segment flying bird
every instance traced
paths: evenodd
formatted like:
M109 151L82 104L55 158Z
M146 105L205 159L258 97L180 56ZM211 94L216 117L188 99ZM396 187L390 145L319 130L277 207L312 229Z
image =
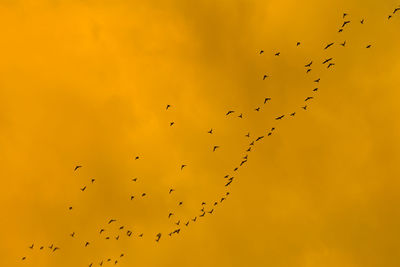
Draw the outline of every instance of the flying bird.
M156 236L156 242L159 242L160 239L162 234L160 233L159 232Z
M211 130L207 132L210 134L214 133L213 132L213 129L209 129Z
M346 41L344 41L344 42L340 44L340 45L344 47L346 45Z
M285 116L283 115L280 116L275 118L276 120L280 120Z
M174 124L174 122L170 122L170 126L173 126Z
M333 45L335 43L330 43L327 45L326 46L324 49L327 49Z
M91 183L94 183L95 181L95 179L91 179Z
M74 171L75 171L83 166L78 165L76 167L75 165Z
M334 58L329 58L325 60L324 60L322 64L325 64L332 60Z
M313 82L319 83L320 82L320 78L318 78L318 79Z
M304 100L307 101L313 99L313 97L308 97Z
M363 19L359 22L362 24L364 24L364 19Z
M305 67L310 67L312 65L313 61L311 61L311 62L305 65Z
M187 166L183 164L182 166L181 164L181 170L185 167Z
M116 220L114 219L110 219L108 223L109 224L113 223L111 222L116 222Z
M264 99L264 104L266 104L266 102L271 100L272 99L268 97Z
M79 190L84 191L85 191L86 187L85 185L84 187Z
M371 45L367 45L366 48L371 48Z
M343 14L343 18L344 18L349 14L345 13Z
M243 118L242 112L238 117L241 118Z
M351 22L349 21L344 21L342 25L342 29L344 27L349 23Z
M226 114L226 116L232 113L234 113L234 111L228 111Z
M313 90L314 92L319 90L317 89L319 88L314 88Z
M305 111L307 109L307 105L306 105L302 107Z
M263 54L265 52L262 50L260 50L259 54Z
M256 110L255 111L259 112L260 110L260 108L258 107L254 109Z
M213 148L213 152L215 152L218 147L219 149L219 146L214 146Z
M329 67L336 65L333 63L329 63L327 67L327 68L331 68Z
M32 245L28 247L31 249L33 249L34 248L34 244L32 244Z
M167 104L166 109L167 111L171 106L169 104Z
M289 115L291 116L295 116L296 112L294 112Z
M264 81L268 76L269 75L264 75L263 78Z
M280 52L276 52L278 53L275 53L275 56L280 56Z
M85 247L86 247L91 243L87 242L85 243Z
M298 46L302 43L298 42L297 41L296 46Z
M313 69L307 69L306 73L308 73Z
M170 194L175 190L171 188L169 191L169 195Z

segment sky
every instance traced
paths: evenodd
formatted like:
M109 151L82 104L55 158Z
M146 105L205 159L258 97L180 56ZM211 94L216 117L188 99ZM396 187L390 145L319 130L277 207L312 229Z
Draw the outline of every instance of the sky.
M0 0L0 199L1 207L0 266L98 266L103 260L103 266L193 266L358 267L399 266L400 182L400 108L398 104L400 77L400 13L392 14L399 3L395 1L349 0L303 0L223 0L217 1L151 0L147 1L105 0ZM330 58L333 65L329 68L321 62ZM342 32L337 32L347 19ZM310 73L305 65L311 62ZM179 228L180 233L168 234ZM156 242L158 232L162 237Z

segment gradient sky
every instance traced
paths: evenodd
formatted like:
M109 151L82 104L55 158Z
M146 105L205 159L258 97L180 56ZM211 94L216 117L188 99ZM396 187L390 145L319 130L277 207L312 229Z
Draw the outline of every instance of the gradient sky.
M223 0L219 1L157 0L146 1L100 0L0 0L0 174L1 180L0 265L53 267L98 265L101 260L118 258L119 266L173 266L376 267L397 267L400 263L400 193L400 107L399 103L400 65L400 13L388 21L387 17L399 3L395 1L325 0ZM231 192L226 201L217 205L214 212L183 228L179 235L167 236L179 219L183 223L200 214L201 202L206 201L206 211L227 192ZM276 128L272 136L260 140L249 154L249 161L234 173L251 141L269 131L272 126ZM352 22L339 34L345 11ZM336 65L329 69L321 61L332 56ZM131 239L117 228L122 225L134 232ZM307 96L314 96L305 112L300 108ZM236 177L228 188L224 186L227 173ZM313 60L312 72L306 75L304 65ZM61 248L53 254L47 247L52 244ZM158 232L164 233L159 243L153 241ZM236 110L233 116L225 117L227 110ZM330 49L323 49L329 42L336 42ZM279 122L273 118L284 114L285 118ZM107 225L110 218L118 219L115 224ZM271 101L264 106L264 97L272 97ZM84 166L74 173L75 164ZM99 235L100 228L106 228L105 234ZM346 47L337 45L346 39ZM221 148L211 152L215 144ZM262 81L264 73L271 76ZM321 77L319 85L312 82ZM168 220L169 211L175 214ZM84 248L86 240L92 244ZM27 248L34 242L34 250ZM242 112L244 119L236 118ZM287 115L296 112L293 118Z

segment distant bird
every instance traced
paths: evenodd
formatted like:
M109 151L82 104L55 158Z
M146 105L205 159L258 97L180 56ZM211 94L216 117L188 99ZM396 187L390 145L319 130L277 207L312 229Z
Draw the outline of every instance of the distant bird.
M211 214L212 214L214 210L215 209L211 209L211 210L207 212Z
M137 156L136 155L135 160L138 160L139 158L139 156Z
M226 116L232 113L234 113L234 111L228 111L226 114Z
M170 126L173 126L174 124L174 122L170 122Z
M307 101L313 99L313 97L308 97L304 100Z
M228 186L232 183L233 179L229 181L224 185L227 186Z
M345 13L343 14L343 18L344 18L349 14Z
M266 104L266 102L271 100L272 99L268 97L264 99L264 104Z
M343 29L341 27L338 31L339 33L343 32Z
M142 233L138 235L140 236L138 237L143 237L143 233Z
M26 258L27 257L22 257L22 260L25 260Z
M177 220L179 221L174 224L178 225L180 224L180 220Z
M314 92L318 91L318 88L314 88L313 90Z
M238 117L241 118L243 118L242 112Z
M391 14L390 16L389 14L388 19L392 18Z
M310 67L312 65L313 61L311 61L311 62L305 65L305 67Z
M218 147L219 149L219 146L214 146L213 148L213 152L215 152Z
M346 26L346 25L350 23L350 21L344 21L342 25L342 28Z
M250 137L250 133L249 133L244 136L249 137Z
M283 115L280 116L275 118L276 120L280 120L285 116Z
M69 210L72 210L73 209L71 205L69 208Z
M83 166L78 165L76 167L75 165L74 171L75 171Z
M54 251L59 250L59 247L54 247L53 252L56 252Z
M191 220L194 222L196 221L197 217L195 217Z
M76 232L73 232L69 235L72 237L74 237L75 233Z
M324 49L327 49L333 45L335 43L330 43L327 45L326 46Z
M183 164L182 166L181 164L181 170L185 167L187 166Z
M44 247L42 246L41 245L40 250L43 250Z
M363 19L359 22L362 24L364 24L364 19Z
M132 181L136 182L137 180L137 178L133 178Z
M156 236L156 242L159 242L160 239L162 234L160 233L159 232Z
M318 78L318 79L313 82L319 83L320 82L320 78Z
M200 215L198 216L200 217L204 217L205 216L205 212L204 212Z
M85 185L84 187L79 190L84 191L85 191L86 187Z
M268 75L264 75L263 78L264 81L267 77L268 79Z
M395 8L393 12L394 15L397 11L400 11L400 7L396 8Z
M291 116L295 116L296 112L294 112L289 115Z
M169 218L174 215L173 213L169 213L168 218Z
M190 221L187 221L188 222L184 224L187 226L188 226Z
M122 226L118 229L120 230L124 229L124 226Z
M202 206L207 204L205 203L207 202L202 202L201 204Z
M305 111L307 109L307 105L306 105L302 107Z
M273 135L272 134L272 132L270 132L266 135L269 136Z
M307 69L306 73L312 72L311 71L312 69Z
M260 50L259 54L263 54L265 52L262 50Z
M91 179L91 183L94 183L95 181L95 179Z
M371 45L367 45L366 48L371 48Z
M207 132L210 134L214 133L213 132L213 129L209 129L211 130Z
M250 152L251 151L251 147L250 147L245 151Z
M327 67L327 68L331 68L329 67L336 65L333 63L329 63Z
M116 220L114 219L110 219L108 223L109 224L113 223L111 222L116 222Z
M31 249L33 249L34 248L34 244L32 244L32 245L28 247Z
M238 170L237 166L236 169L235 167L233 171L237 171Z
M123 252L120 256L121 257L125 256L124 255Z
M134 198L134 196L130 196L130 200L133 200Z
M91 243L87 242L85 243L85 247L86 247Z
M254 109L256 110L255 111L259 112L260 110L260 108L258 107Z
M298 46L302 43L298 42L297 41L296 46Z
M344 41L344 42L340 44L340 45L344 47L346 45L346 41Z
M325 64L332 60L334 58L329 58L325 60L324 60L322 64Z
M129 229L127 232L127 236L129 236L129 238L132 234L132 233Z
M171 106L169 104L167 104L166 109L167 111Z
M52 245L47 248L51 249L53 248L53 244L50 244Z
M146 193L142 193L141 197L142 195L142 197L146 196Z
M278 53L275 53L275 56L280 56L280 52L276 52Z
M256 141L258 141L262 139L263 138L265 137L263 136L261 136L257 138Z
M177 204L180 206L184 203L181 201Z
M169 191L169 195L170 194L175 190L171 188Z

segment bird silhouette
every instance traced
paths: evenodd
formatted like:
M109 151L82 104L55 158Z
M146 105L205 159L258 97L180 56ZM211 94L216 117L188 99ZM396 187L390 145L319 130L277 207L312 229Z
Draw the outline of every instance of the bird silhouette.
M256 141L258 141L262 139L263 138L265 137L263 136L261 136L257 138Z
M85 247L86 247L91 243L87 242L85 243Z
M170 126L173 126L174 124L174 122L170 122Z
M260 50L259 54L263 54L265 52L262 50Z
M305 111L307 109L307 105L306 105L302 107Z
M342 28L346 26L346 25L350 23L350 21L344 21L342 25Z
M296 46L298 46L302 43L298 42L297 41Z
M231 110L227 112L226 115L226 116L232 113L234 113L234 111L231 111Z
M95 179L91 179L91 183L94 183L95 181Z
M53 252L56 252L54 251L59 250L59 247L54 247Z
M26 257L22 257L22 260L26 260Z
M210 134L214 133L213 132L213 129L211 129L207 132Z
M76 167L75 165L74 171L75 171L82 167L83 166L78 165Z
M308 97L304 100L307 101L313 99L313 97Z
M187 226L188 226L190 221L187 221L188 222L184 224Z
M169 213L168 218L169 218L174 215L173 213Z
M114 219L110 219L108 223L109 224L113 223L111 222L116 222L116 220Z
M289 115L291 116L295 116L296 112L294 112Z
M341 45L341 46L345 47L346 45L346 41L345 41L339 45Z
M325 59L322 64L325 64L332 60L334 58L327 58L329 59Z
M400 10L400 7L396 8L395 8L393 12L393 14L394 14Z
M241 118L243 118L242 112L238 117Z
M136 155L135 160L138 160L139 158L139 156L137 156Z
M343 32L343 28L340 28L338 31L339 33Z
M333 63L329 63L327 67L327 68L331 68L329 67L336 65Z
M133 178L132 181L136 182L137 180L137 178Z
M329 44L328 43L324 49L325 49L325 50L332 46L334 43L330 43Z
M170 195L174 190L175 189L170 189L169 192Z
M312 65L313 61L311 61L311 62L305 65L305 67L310 67Z
M250 137L250 133L249 133L244 136L249 137Z
M280 116L275 118L276 120L280 120L285 116L283 115Z
M184 203L181 201L177 204L180 206Z
M311 72L312 69L307 69L306 72L307 73Z
M156 242L159 242L160 239L162 235L163 234L159 233L156 235Z
M314 88L313 90L314 92L318 91L318 88Z
M84 187L79 190L84 191L85 191L86 187L85 185Z
M280 56L280 52L276 52L278 53L275 53L275 56Z
M371 48L371 45L367 45L366 48Z
M362 24L364 24L364 19L363 19L359 22Z
M213 148L213 152L215 152L218 147L219 149L219 146L214 146Z
M28 247L31 249L33 249L34 248L34 244L32 244L32 245Z
M169 104L167 104L166 109L167 111L171 106Z
M102 234L105 230L106 229L100 229L99 234Z
M75 235L75 232L73 232L69 235L72 237L76 236Z
M142 193L142 195L140 196L145 197L146 195L146 193Z
M264 81L267 77L268 79L268 75L264 75L263 78Z
M344 18L349 14L345 13L343 14L343 18Z
M181 165L181 170L184 170L182 169L188 165L183 165L185 164Z
M255 111L259 112L260 110L260 108L258 107L254 109L256 110Z
M266 104L266 102L271 100L272 99L268 97L264 99L264 104Z
M318 80L314 80L314 82L319 83L320 82L320 78L316 79Z

